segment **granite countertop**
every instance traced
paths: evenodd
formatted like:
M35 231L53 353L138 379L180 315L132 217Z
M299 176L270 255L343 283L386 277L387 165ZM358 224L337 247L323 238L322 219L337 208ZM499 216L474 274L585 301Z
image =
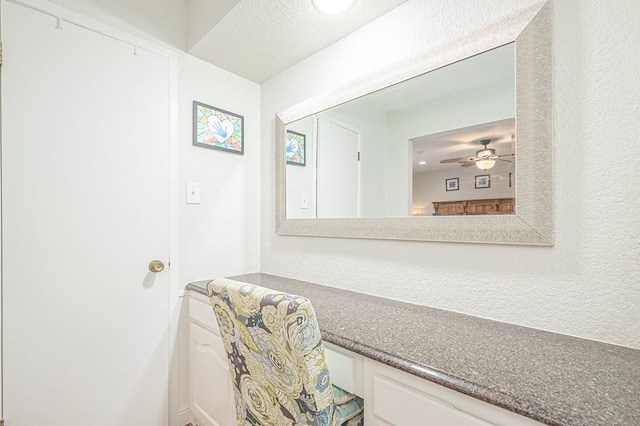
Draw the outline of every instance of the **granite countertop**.
M323 339L380 362L549 425L640 425L640 350L617 346L431 308L271 275L260 273L229 277L233 279L307 297L311 300L317 314ZM206 294L206 281L188 284L187 289Z

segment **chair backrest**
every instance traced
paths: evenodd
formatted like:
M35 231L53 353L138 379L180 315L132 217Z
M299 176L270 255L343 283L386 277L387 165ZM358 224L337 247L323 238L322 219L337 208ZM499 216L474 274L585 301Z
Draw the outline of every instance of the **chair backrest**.
M236 419L238 425L302 425L333 426L335 409L331 384L322 341L315 313L309 300L303 297L283 293L250 284L220 278L209 282L207 286L208 295L217 319L224 346L227 353L236 404Z

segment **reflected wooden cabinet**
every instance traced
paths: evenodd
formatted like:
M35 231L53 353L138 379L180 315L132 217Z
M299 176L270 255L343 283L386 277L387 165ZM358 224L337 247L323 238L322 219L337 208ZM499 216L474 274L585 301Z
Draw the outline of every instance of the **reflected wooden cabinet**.
M465 200L451 201L433 202L434 210L433 215L437 216L442 215L480 215L503 214L513 214L515 202L514 198L495 198L493 199Z

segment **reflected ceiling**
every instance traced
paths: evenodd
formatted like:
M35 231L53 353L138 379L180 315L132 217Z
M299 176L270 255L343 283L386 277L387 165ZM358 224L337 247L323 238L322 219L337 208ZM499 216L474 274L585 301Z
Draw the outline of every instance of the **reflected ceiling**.
M429 172L447 169L453 169L461 167L460 163L449 163L441 164L440 160L453 157L473 156L483 146L478 142L483 139L492 139L487 148L496 149L496 154L505 155L514 153L515 129L515 119L507 119L499 121L425 136L413 139L413 173ZM418 164L423 161L427 164Z

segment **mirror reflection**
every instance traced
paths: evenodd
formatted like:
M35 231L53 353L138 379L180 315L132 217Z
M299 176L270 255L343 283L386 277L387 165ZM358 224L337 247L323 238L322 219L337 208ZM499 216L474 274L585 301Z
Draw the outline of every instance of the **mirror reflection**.
M286 218L323 218L396 217L446 215L514 214L515 202L515 57L513 44L508 44L345 103L286 125Z

